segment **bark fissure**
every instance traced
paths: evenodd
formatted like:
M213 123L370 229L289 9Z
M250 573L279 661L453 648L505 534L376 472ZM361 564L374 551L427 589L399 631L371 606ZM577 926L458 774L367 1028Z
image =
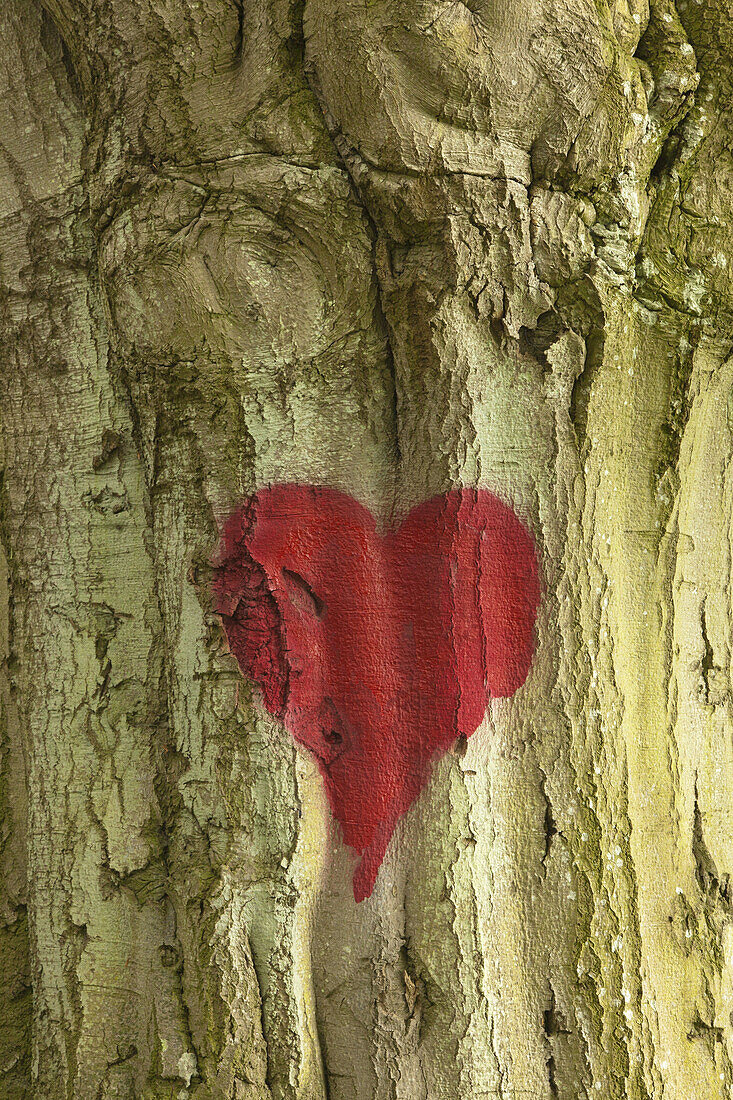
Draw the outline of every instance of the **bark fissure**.
M491 5L307 0L83 0L10 0L2 13L0 272L3 344L0 617L0 953L11 978L0 1002L0 1082L9 1096L282 1100L419 1100L431 1096L723 1100L732 1077L731 809L731 318L730 14L718 0ZM211 600L221 526L249 493L276 481L333 486L367 504L382 529L416 504L456 486L491 488L535 534L544 583L531 675L512 699L491 699L484 724L433 765L429 783L396 829L369 900L353 902L354 857L330 819L319 768L241 677ZM319 589L293 571L294 600L321 625L330 613Z

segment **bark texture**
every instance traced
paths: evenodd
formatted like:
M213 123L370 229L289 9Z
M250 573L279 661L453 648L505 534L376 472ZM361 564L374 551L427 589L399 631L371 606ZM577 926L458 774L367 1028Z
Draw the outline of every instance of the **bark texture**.
M0 1093L9 1100L459 1100L724 1100L733 1090L733 740L731 567L733 502L733 15L721 0L172 0L4 0L0 14L0 332L2 336L0 530ZM266 712L229 652L211 598L212 565L222 524L249 492L278 480L326 484L357 497L382 521L455 486L488 486L533 529L541 554L544 589L532 672L515 697L492 701L481 730L438 762L428 786L396 829L372 896L357 905L350 890L354 860L330 820L316 764Z

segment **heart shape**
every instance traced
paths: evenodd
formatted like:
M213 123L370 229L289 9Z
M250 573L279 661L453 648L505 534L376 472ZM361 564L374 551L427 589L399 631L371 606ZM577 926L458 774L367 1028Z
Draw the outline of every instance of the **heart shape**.
M216 603L230 647L243 673L259 684L266 709L284 721L295 740L315 754L334 816L341 825L344 842L362 856L354 876L354 896L358 902L370 894L395 824L425 786L432 762L451 747L459 735L471 736L483 719L489 698L512 695L525 681L531 662L540 584L534 539L512 510L486 489L461 489L435 497L414 508L398 528L380 533L370 512L351 496L323 487L277 483L254 494L226 523L214 583Z

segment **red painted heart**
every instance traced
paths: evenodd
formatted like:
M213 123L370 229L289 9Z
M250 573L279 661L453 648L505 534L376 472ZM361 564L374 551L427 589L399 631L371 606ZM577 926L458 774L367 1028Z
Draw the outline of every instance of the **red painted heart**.
M295 740L309 749L318 760L333 814L342 828L344 841L362 855L353 880L356 901L369 895L397 820L415 800L427 780L432 762L451 747L458 735L470 736L482 721L489 697L510 696L524 682L531 662L540 585L534 540L512 510L486 490L454 490L417 506L397 529L380 535L370 512L350 496L327 488L283 484L259 490L227 522L215 578L216 609L222 617L228 641L243 673L259 684L267 710L283 719Z

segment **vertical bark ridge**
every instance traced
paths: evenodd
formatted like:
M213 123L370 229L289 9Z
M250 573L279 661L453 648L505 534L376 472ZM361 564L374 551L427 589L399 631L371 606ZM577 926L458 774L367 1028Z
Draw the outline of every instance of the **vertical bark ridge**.
M2 517L12 629L4 681L6 793L20 772L16 729L23 727L28 770L28 948L23 937L24 874L7 880L6 946L22 996L26 954L34 974L33 1077L43 1096L392 1098L508 1096L675 1100L722 1097L731 1083L729 941L730 422L729 17L721 0L505 5L281 0L181 6L176 0L48 0L65 42L36 8L3 12L13 58L3 105L2 324L10 370L2 375L5 464ZM329 822L318 770L242 681L211 608L210 579L221 524L247 493L276 479L330 484L363 499L380 521L454 485L488 484L533 528L541 551L545 589L533 672L513 700L493 700L482 729L436 764L428 787L397 829L371 898L357 906L350 895L353 858ZM0 791L14 828L4 859L24 844L24 807ZM21 1089L24 1057L6 1072L9 1088Z

